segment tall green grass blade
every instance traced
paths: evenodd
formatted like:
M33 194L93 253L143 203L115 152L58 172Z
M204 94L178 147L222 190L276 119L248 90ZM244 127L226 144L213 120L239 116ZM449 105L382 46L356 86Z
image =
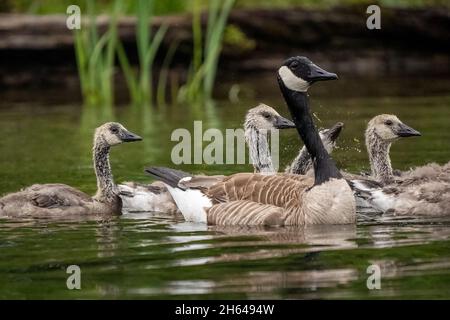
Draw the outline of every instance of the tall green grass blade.
M193 37L193 71L197 73L202 63L202 37L201 14L201 0L194 0L193 9L192 27Z
M138 103L139 99L139 92L136 74L132 69L122 43L118 40L117 47L117 54L120 66L124 74L125 79L128 89L130 97L133 103Z
M166 89L168 84L167 82L169 70L169 68L179 44L178 42L173 42L170 46L164 59L162 65L158 82L157 93L157 104L162 106L165 102L166 96Z
M207 45L207 49L206 68L207 71L205 75L204 84L204 89L206 97L211 97L217 72L218 62L219 57L221 49L224 30L226 25L229 14L234 4L235 0L225 0L221 9L219 17L217 21L213 25L209 41Z
M151 41L151 43L146 54L145 59L146 70L145 71L148 75L149 80L148 81L148 85L147 90L148 88L147 97L150 99L152 96L152 91L153 85L152 81L153 67L154 61L158 50L168 29L168 25L162 25L155 34Z

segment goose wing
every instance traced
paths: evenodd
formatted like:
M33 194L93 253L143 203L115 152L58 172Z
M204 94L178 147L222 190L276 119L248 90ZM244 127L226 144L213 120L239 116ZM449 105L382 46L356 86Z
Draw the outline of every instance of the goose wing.
M24 190L28 194L28 198L32 203L34 205L38 207L45 208L69 207L84 206L85 202L90 202L92 201L91 197L84 193L74 188L67 185L61 184L46 184L44 185L34 185Z
M268 225L272 226L279 225L283 225L286 217L285 211L283 208L271 205L267 205L247 200L239 200L213 205L208 211L207 220L208 224L217 225Z
M13 217L18 216L36 215L43 216L54 216L78 214L85 214L89 212L88 207L93 201L89 196L78 190L66 185L60 184L36 184L22 190L22 191L10 194L0 199L0 215Z
M285 174L276 174L270 175L247 173L239 173L228 177L208 188L204 192L208 197L212 199L213 203L220 203L239 200L247 200L262 204L273 205L279 207L285 207L294 199L300 202L300 194L313 185L314 179L304 176L300 176Z

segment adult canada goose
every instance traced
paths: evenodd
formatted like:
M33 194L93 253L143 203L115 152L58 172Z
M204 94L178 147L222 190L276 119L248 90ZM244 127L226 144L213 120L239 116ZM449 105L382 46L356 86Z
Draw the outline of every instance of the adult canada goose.
M304 175L308 173L313 167L310 155L304 145L300 150L298 154L291 164L286 167L285 172L287 173ZM336 145L336 141L340 134L344 125L341 121L335 124L335 125L328 129L323 129L319 131L319 135L325 148L330 155L334 149Z
M156 177L168 185L168 188L184 217L188 221L225 225L300 225L323 224L348 224L355 223L356 217L355 200L351 190L323 145L310 113L307 98L307 91L311 84L317 81L337 79L337 75L323 70L304 57L293 57L286 60L278 71L278 81L282 92L290 111L297 129L312 159L314 166L314 178L299 175L283 174L266 175L262 174L240 173L223 178L191 176L173 169L152 167L146 169L146 172Z
M96 129L94 137L93 156L94 167L97 180L97 193L92 197L72 187L62 184L35 184L18 192L7 195L0 199L0 216L58 216L106 214L110 215L121 213L121 201L114 183L109 161L109 157L110 147L126 142L130 142L142 140L142 138L124 128L120 123L109 122L104 124Z
M251 109L246 113L244 124L244 131L246 142L249 148L249 152L254 168L255 172L271 173L275 172L270 152L268 138L268 133L278 129L295 128L295 124L291 121L283 117L271 107L264 104L259 104L258 106ZM158 212L170 214L174 214L179 212L177 207L166 187L160 182L157 181L148 185L131 182L127 182L118 185L123 204L123 210L126 212Z

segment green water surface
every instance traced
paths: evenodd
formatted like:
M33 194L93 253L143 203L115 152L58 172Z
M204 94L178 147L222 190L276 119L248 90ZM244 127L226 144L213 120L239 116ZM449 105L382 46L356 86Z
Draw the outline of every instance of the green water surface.
M356 226L321 226L304 229L292 228L209 227L185 222L179 219L147 213L126 215L104 220L86 219L82 220L0 219L0 298L32 299L71 298L115 299L120 298L312 298L335 299L425 298L450 299L450 218L387 217L361 219ZM111 161L116 182L131 180L145 182L151 180L142 172L145 165L173 166L170 155L175 142L170 141L171 132L177 128L193 129L193 120L203 120L203 130L214 128L222 130L241 127L246 110L261 101L273 106L284 116L289 114L272 78L267 78L257 84L241 81L239 99L231 102L225 97L205 106L178 105L141 108L129 106L107 107L81 107L79 102L56 103L50 98L55 92L40 92L39 97L48 95L50 99L1 99L0 107L0 194L11 192L34 183L59 182L69 184L89 193L95 192L96 184L91 161L92 136L94 128L105 121L118 121L144 138L142 142L117 146L112 150ZM311 102L318 126L325 127L339 121L346 123L334 157L341 168L356 172L369 169L364 143L363 132L368 119L380 113L394 113L407 124L422 132L423 136L404 139L395 143L391 150L393 166L401 170L433 161L444 163L450 159L450 79L445 79L359 79L355 81L341 81L311 88ZM294 129L281 132L280 158L282 168L292 159L301 145ZM213 165L200 164L179 166L185 170L211 174L250 171L251 165ZM66 267L73 264L81 267L81 290L68 290ZM381 268L381 290L368 290L366 283L369 274L365 271L373 263Z

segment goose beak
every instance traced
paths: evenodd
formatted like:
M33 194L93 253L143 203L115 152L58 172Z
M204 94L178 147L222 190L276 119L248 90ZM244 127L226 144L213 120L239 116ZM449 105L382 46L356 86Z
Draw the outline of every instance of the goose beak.
M281 129L294 128L296 127L294 122L283 117L279 116L280 117L277 117L275 121L274 126L277 129Z
M340 122L339 122L334 125L334 126L330 128L329 133L331 141L335 141L339 136L344 126L344 123Z
M141 137L129 131L125 131L122 136L121 139L123 142L128 142L141 141L142 139Z
M399 125L395 133L400 137L406 137L417 136L421 136L421 133L418 131L402 123L402 124Z
M337 74L329 72L325 70L314 64L310 64L310 71L311 71L309 76L308 79L310 82L322 81L331 80L337 80L338 78Z

